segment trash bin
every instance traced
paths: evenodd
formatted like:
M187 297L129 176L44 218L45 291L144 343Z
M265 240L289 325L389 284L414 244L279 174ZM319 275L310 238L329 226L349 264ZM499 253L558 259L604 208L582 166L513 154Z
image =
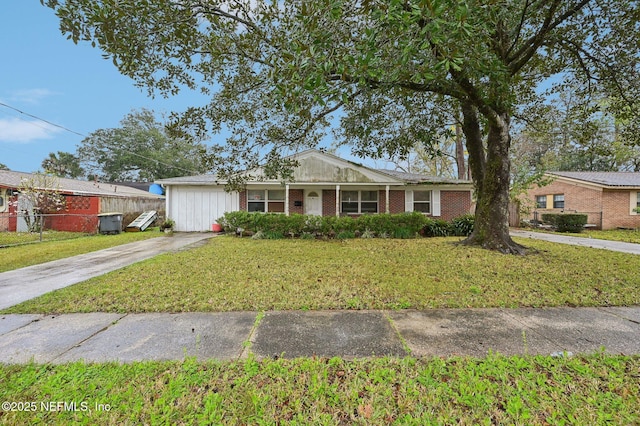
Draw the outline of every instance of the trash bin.
M123 213L115 212L106 213L98 214L99 224L99 233L104 234L119 234L122 229L122 223Z

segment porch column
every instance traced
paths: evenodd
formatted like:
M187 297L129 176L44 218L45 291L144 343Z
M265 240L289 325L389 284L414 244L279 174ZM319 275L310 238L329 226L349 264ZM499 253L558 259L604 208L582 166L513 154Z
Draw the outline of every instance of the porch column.
M385 190L385 213L389 214L390 212L390 202L389 198L390 192L390 186L388 185L386 185Z
M289 184L286 184L285 187L285 203L284 207L286 216L289 216L290 212L289 205L289 191L290 187Z
M339 217L340 215L340 185L336 185L336 203L335 207L336 211L336 216Z

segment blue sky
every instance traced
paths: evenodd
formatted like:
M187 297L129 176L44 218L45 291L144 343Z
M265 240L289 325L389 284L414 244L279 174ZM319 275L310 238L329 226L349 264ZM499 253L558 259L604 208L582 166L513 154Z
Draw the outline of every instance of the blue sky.
M159 114L185 110L189 106L206 104L206 100L199 93L184 92L173 98L149 97L146 91L135 87L133 80L121 75L111 61L103 59L101 50L86 43L75 44L60 33L58 20L51 9L42 6L38 0L2 0L0 7L0 54L4 64L0 69L0 103L8 106L0 105L0 162L15 171L32 172L41 170L41 163L52 152L62 151L74 153L84 137L97 130L118 127L121 120L134 109L148 108ZM340 148L338 156L374 167L388 167L386 163L352 157L347 148ZM29 115L41 118L71 131L52 126ZM213 138L225 137L213 134Z
M42 6L38 0L3 0L0 9L0 55L3 64L0 68L0 102L29 114L39 117L85 136L98 129L118 127L121 119L133 109L148 108L158 113L184 110L187 106L202 104L203 100L198 94L184 93L177 98L165 99L161 97L150 98L145 91L135 87L132 80L120 74L110 61L102 58L100 50L87 43L76 45L60 33L57 19L52 10ZM0 104L0 161L14 171L32 172L41 169L41 164L50 152L64 151L75 152L83 137L34 119Z

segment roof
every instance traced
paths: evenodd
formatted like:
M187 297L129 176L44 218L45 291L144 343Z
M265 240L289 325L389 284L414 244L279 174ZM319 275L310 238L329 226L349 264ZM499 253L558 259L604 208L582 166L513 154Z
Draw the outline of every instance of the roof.
M549 175L590 183L605 187L628 188L633 188L640 187L640 172L569 172L555 171L546 173Z
M470 181L443 178L383 169L373 169L357 163L343 159L332 154L313 149L311 149L290 156L299 162L299 167L294 170L294 178L292 183L303 184L351 184L374 185L437 184L462 184L471 185ZM223 185L227 183L214 174L190 176L162 179L155 182L166 185ZM280 181L270 180L259 180L248 182L250 184L280 183ZM250 173L257 176L262 175L262 170L258 169Z
M408 183L421 184L431 183L438 184L472 184L472 182L467 180L463 180L440 177L420 174L405 172L396 170L382 169L376 169L379 171L387 174Z
M65 178L54 177L55 181L55 188L39 188L59 191L63 193L77 195L87 195L117 197L131 197L162 198L157 195L144 191L126 186L92 181L87 181ZM24 182L34 178L37 174L13 171L0 170L0 186L17 189L24 184Z

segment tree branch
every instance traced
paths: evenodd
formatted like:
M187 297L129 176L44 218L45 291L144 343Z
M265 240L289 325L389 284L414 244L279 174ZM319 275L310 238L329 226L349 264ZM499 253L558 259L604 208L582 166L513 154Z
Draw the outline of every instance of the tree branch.
M554 15L562 0L555 0L550 7L543 24L539 30L533 36L529 38L517 52L507 59L507 64L512 76L516 75L528 62L532 58L535 53L543 44L547 34L555 29L568 19L579 12L582 8L588 4L591 0L582 0L571 7L564 13L552 21Z

